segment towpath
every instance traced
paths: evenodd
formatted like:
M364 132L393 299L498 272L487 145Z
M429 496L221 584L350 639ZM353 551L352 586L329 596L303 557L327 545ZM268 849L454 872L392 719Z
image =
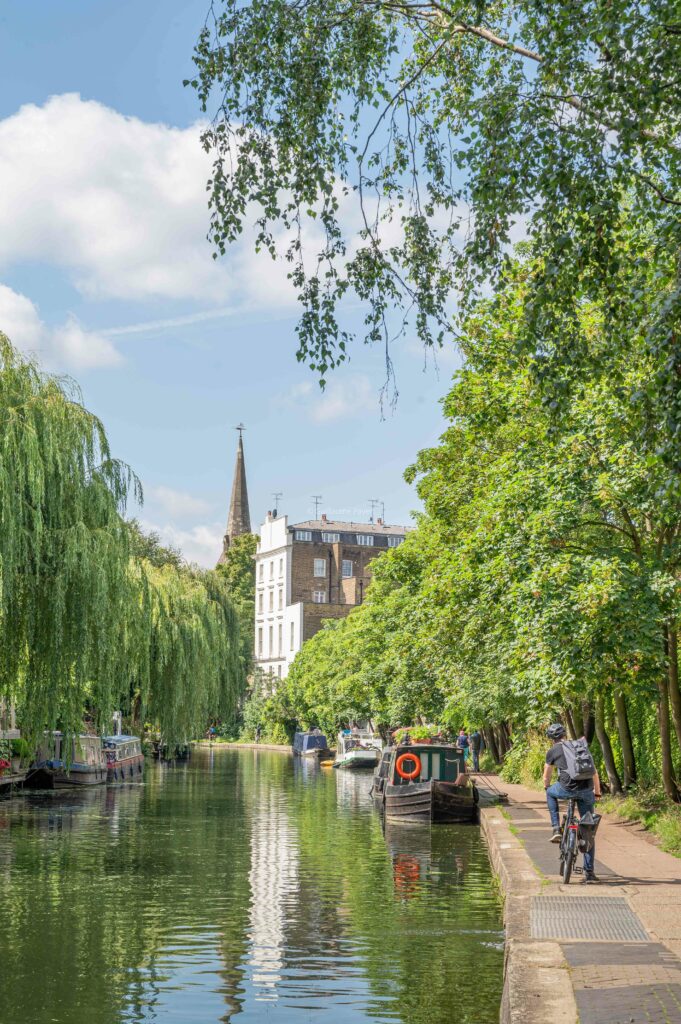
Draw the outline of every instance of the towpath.
M506 973L502 1022L529 1024L668 1024L681 1024L681 861L653 845L632 827L604 817L598 832L596 871L602 881L599 886L583 886L578 875L565 887L558 876L558 847L549 843L549 816L542 793L490 777L495 785L510 797L507 807L482 807L482 824L489 843L490 854L504 893L507 936ZM485 776L478 779L484 792Z

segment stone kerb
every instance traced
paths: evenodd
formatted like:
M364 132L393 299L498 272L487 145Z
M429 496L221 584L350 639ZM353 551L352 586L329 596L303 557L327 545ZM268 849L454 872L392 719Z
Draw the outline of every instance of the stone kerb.
M532 897L542 892L542 882L523 846L498 808L481 807L480 813L482 830L486 839L492 867L499 881L504 899L504 923L506 936L504 966L504 984L500 1017L501 1024L576 1024L578 1015L567 963L558 942L533 940L530 930L530 910Z

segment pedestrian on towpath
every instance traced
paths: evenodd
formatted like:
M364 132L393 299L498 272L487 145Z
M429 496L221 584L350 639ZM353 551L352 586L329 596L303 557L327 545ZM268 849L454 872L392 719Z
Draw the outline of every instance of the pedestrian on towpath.
M479 772L480 771L479 762L480 753L484 748L484 741L481 732L476 728L474 732L470 734L469 739L474 771Z
M465 760L468 760L469 756L469 738L465 731L463 727L462 727L457 738L457 745L463 749L464 753Z

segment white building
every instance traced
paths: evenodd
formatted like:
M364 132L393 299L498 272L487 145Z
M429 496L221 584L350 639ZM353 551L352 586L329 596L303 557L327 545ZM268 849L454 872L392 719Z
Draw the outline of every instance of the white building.
M290 665L303 643L317 632L325 619L345 617L356 605L361 604L371 577L370 562L382 551L399 545L405 539L406 527L384 525L381 519L369 524L330 521L324 514L320 519L289 525L287 516L274 517L269 513L261 527L256 563L255 626L255 663L261 674L271 677L273 687L278 679L286 676Z

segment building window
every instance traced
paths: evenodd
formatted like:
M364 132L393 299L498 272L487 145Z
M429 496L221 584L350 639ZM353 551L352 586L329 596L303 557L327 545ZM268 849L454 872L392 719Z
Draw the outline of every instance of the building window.
M388 546L393 548L398 546L404 541L404 537L396 536L388 536Z
M283 609L283 588L279 588L278 595L278 609L281 610Z
M314 558L314 577L326 577L326 560L323 558Z
M278 627L278 653L280 657L283 652L283 627L281 622Z
M307 530L295 530L294 536L296 541L312 541L312 535L311 531Z
M279 577L283 576L283 570L284 562L283 558L279 558Z
M326 543L338 543L340 540L340 534L332 532L322 532L322 541Z
M280 663L277 667L278 677L281 678L282 672L282 667Z
M258 653L261 657L263 653L263 632L262 628L258 628Z
M259 612L263 614L264 608L264 596L262 592L260 592L259 595Z
M353 564L352 560L343 559L342 564L342 575L345 579L353 576Z
M365 546L373 546L374 542L374 538L373 535L357 535L357 541L358 545Z
M270 571L269 576L270 574L270 579L274 579L274 560L270 561Z
M326 591L313 591L313 603L321 604L322 603L326 603Z
M273 654L273 626L269 626L269 649L268 654L271 658Z
M264 578L264 563L261 562L259 566L259 578L261 582Z
M273 611L274 609L274 594L273 590L269 590L269 611Z

